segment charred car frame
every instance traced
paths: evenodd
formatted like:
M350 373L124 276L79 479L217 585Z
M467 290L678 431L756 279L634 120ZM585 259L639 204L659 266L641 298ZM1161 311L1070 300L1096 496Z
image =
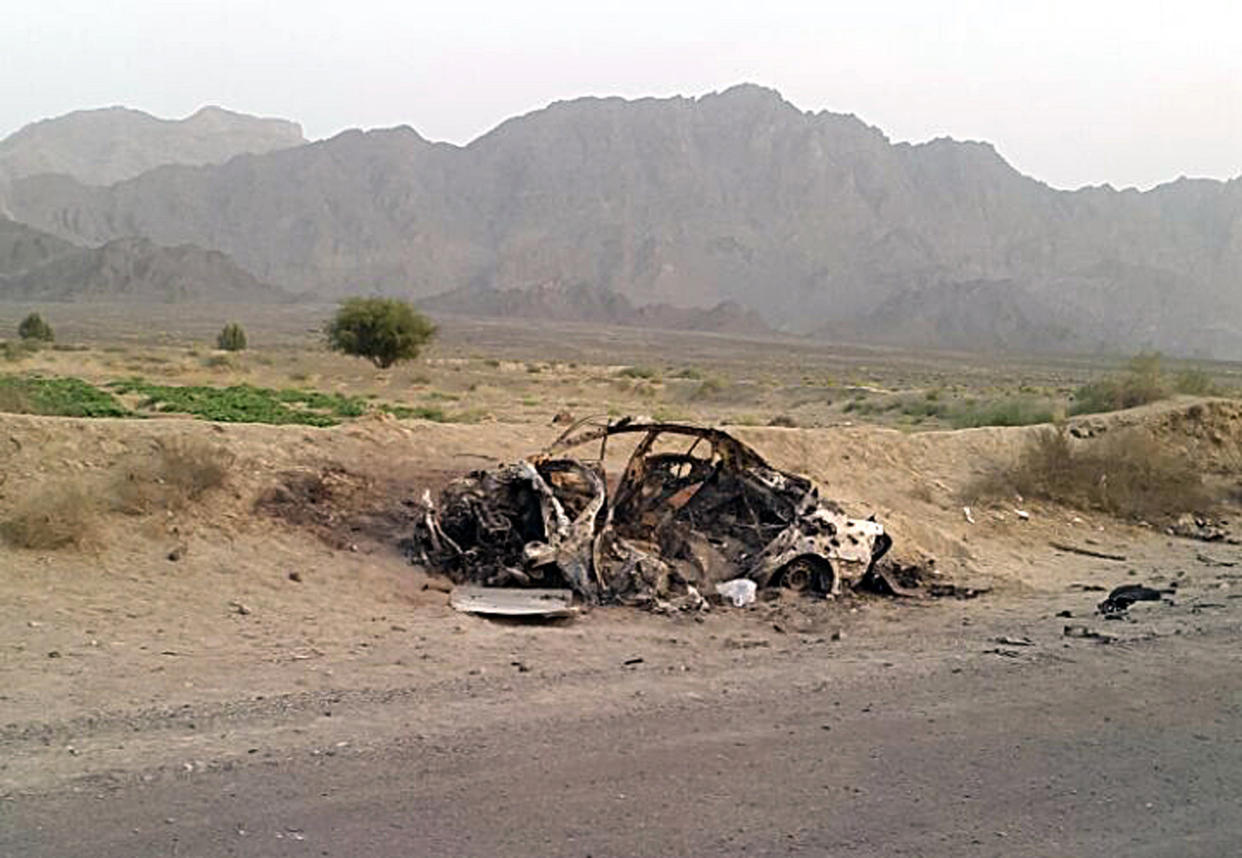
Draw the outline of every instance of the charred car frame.
M675 423L626 421L573 427L539 455L491 470L476 471L449 484L435 501L425 492L422 515L411 543L413 559L459 582L499 586L571 587L584 601L641 604L705 592L715 583L744 576L758 585L830 594L865 575L888 549L892 541L875 519L851 519L807 478L771 467L757 451L722 430ZM603 466L609 440L623 435L640 436L623 472L611 490ZM575 458L569 452L598 442L598 459Z

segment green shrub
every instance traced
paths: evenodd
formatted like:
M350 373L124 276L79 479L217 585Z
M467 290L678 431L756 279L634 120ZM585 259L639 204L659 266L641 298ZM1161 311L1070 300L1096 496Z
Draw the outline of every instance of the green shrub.
M415 359L424 346L431 341L436 332L436 327L428 318L419 313L407 302L395 299L373 298L351 298L343 301L337 313L324 327L329 349L369 360L382 370L400 361Z
M247 347L247 340L244 330L240 324L231 322L225 325L217 337L217 348L226 351L244 351Z
M54 334L51 327L38 313L32 312L25 317L18 325L18 335L21 340L26 341L43 342L50 343L54 341Z
M1210 374L1203 370L1195 368L1189 368L1178 373L1174 382L1174 390L1180 394L1200 396L1216 395L1218 390Z
M954 428L971 428L987 426L1019 426L1043 423L1051 423L1056 417L1051 401L1032 397L1009 397L1001 399L986 401L981 403L968 399L964 405L951 411L948 420Z
M1136 407L1165 398L1170 394L1161 370L1162 356L1159 352L1145 352L1131 358L1125 374L1080 386L1074 393L1070 413L1074 415L1120 410Z

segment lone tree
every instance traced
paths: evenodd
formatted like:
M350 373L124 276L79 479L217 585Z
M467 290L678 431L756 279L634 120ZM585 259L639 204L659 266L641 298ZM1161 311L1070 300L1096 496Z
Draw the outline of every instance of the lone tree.
M217 349L231 351L242 351L246 349L247 343L245 332L240 324L231 322L225 325L217 337Z
M53 342L54 334L50 325L36 312L32 312L21 321L18 327L18 334L20 339L26 341L32 340L44 342Z
M422 349L435 335L436 327L427 317L418 312L406 301L383 298L350 298L343 301L338 311L325 327L329 348L349 355L366 358L383 370L397 362L416 358Z

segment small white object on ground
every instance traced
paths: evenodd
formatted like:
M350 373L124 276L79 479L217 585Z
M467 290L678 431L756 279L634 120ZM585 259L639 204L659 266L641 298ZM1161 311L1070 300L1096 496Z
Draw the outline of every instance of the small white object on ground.
M964 506L963 509L964 516L966 521L971 524L975 524L975 520L973 517L971 509L969 506Z
M715 584L716 592L723 597L731 600L734 606L741 607L755 602L757 586L754 581L744 578L737 578Z

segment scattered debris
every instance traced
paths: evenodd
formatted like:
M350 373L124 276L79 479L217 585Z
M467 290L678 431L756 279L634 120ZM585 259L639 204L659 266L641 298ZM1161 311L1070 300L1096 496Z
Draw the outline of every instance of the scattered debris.
M1019 651L997 647L989 649L983 651L984 654L993 654L1008 658L1016 658L1020 657Z
M973 588L950 583L932 583L927 586L927 595L933 598L953 598L961 600L973 599L990 592L992 588L988 587Z
M644 663L644 657L632 657L622 662L623 666L635 666Z
M412 559L449 576L453 581L493 587L567 587L588 603L611 601L680 611L669 599L690 599L686 607L701 608L703 588L741 577L761 588L779 586L798 591L837 594L844 581L857 582L889 549L892 541L875 519L850 519L837 504L820 498L818 488L807 478L774 469L753 449L721 430L671 423L637 423L627 418L615 423L572 426L542 454L490 470L476 471L447 485L436 502L425 491L411 546ZM602 466L608 440L623 433L641 435L615 490L609 491ZM563 457L564 452L596 441L601 445L598 460ZM683 452L668 448L679 440L690 444Z
M1066 637L1098 640L1102 643L1109 643L1117 639L1115 636L1094 630L1086 626L1080 625L1072 625L1066 624L1063 629L1063 635Z
M1031 517L1029 512L1021 509L1014 509L1013 512L1019 519L1024 521L1028 521Z
M1009 646L1021 646L1026 647L1033 646L1036 644L1028 637L1017 638L1006 636L1001 636L994 639L996 643Z
M1200 552L1196 554L1196 559L1200 562L1210 567L1233 567L1238 564L1233 561L1220 560Z
M450 595L450 605L459 612L498 616L519 617L560 618L575 616L576 610L572 605L573 593L566 589L495 588L472 586L455 587Z
M967 522L973 525L975 522L970 506L964 506L963 511L964 517Z
M1152 588L1141 585L1123 585L1112 590L1107 598L1098 604L1098 609L1101 614L1108 615L1119 614L1127 611L1132 604L1139 601L1160 601L1163 593Z
M1223 542L1229 544L1239 544L1239 540L1230 536L1227 526L1228 522L1224 520L1212 520L1204 517L1188 514L1184 514L1171 526L1167 529L1167 533L1174 536L1208 542Z
M1102 552L1076 546L1069 544L1056 541L1050 541L1048 545L1057 550L1095 558L1124 562L1128 558L1123 555Z
M754 581L744 578L738 578L715 584L715 591L722 597L731 601L735 607L743 607L755 601L757 587Z
M246 605L238 601L230 601L228 604L229 608L239 615L248 615L253 611Z
M855 589L891 597L918 597L922 595L917 589L923 582L923 570L917 566L906 566L886 560L872 565L855 586Z

